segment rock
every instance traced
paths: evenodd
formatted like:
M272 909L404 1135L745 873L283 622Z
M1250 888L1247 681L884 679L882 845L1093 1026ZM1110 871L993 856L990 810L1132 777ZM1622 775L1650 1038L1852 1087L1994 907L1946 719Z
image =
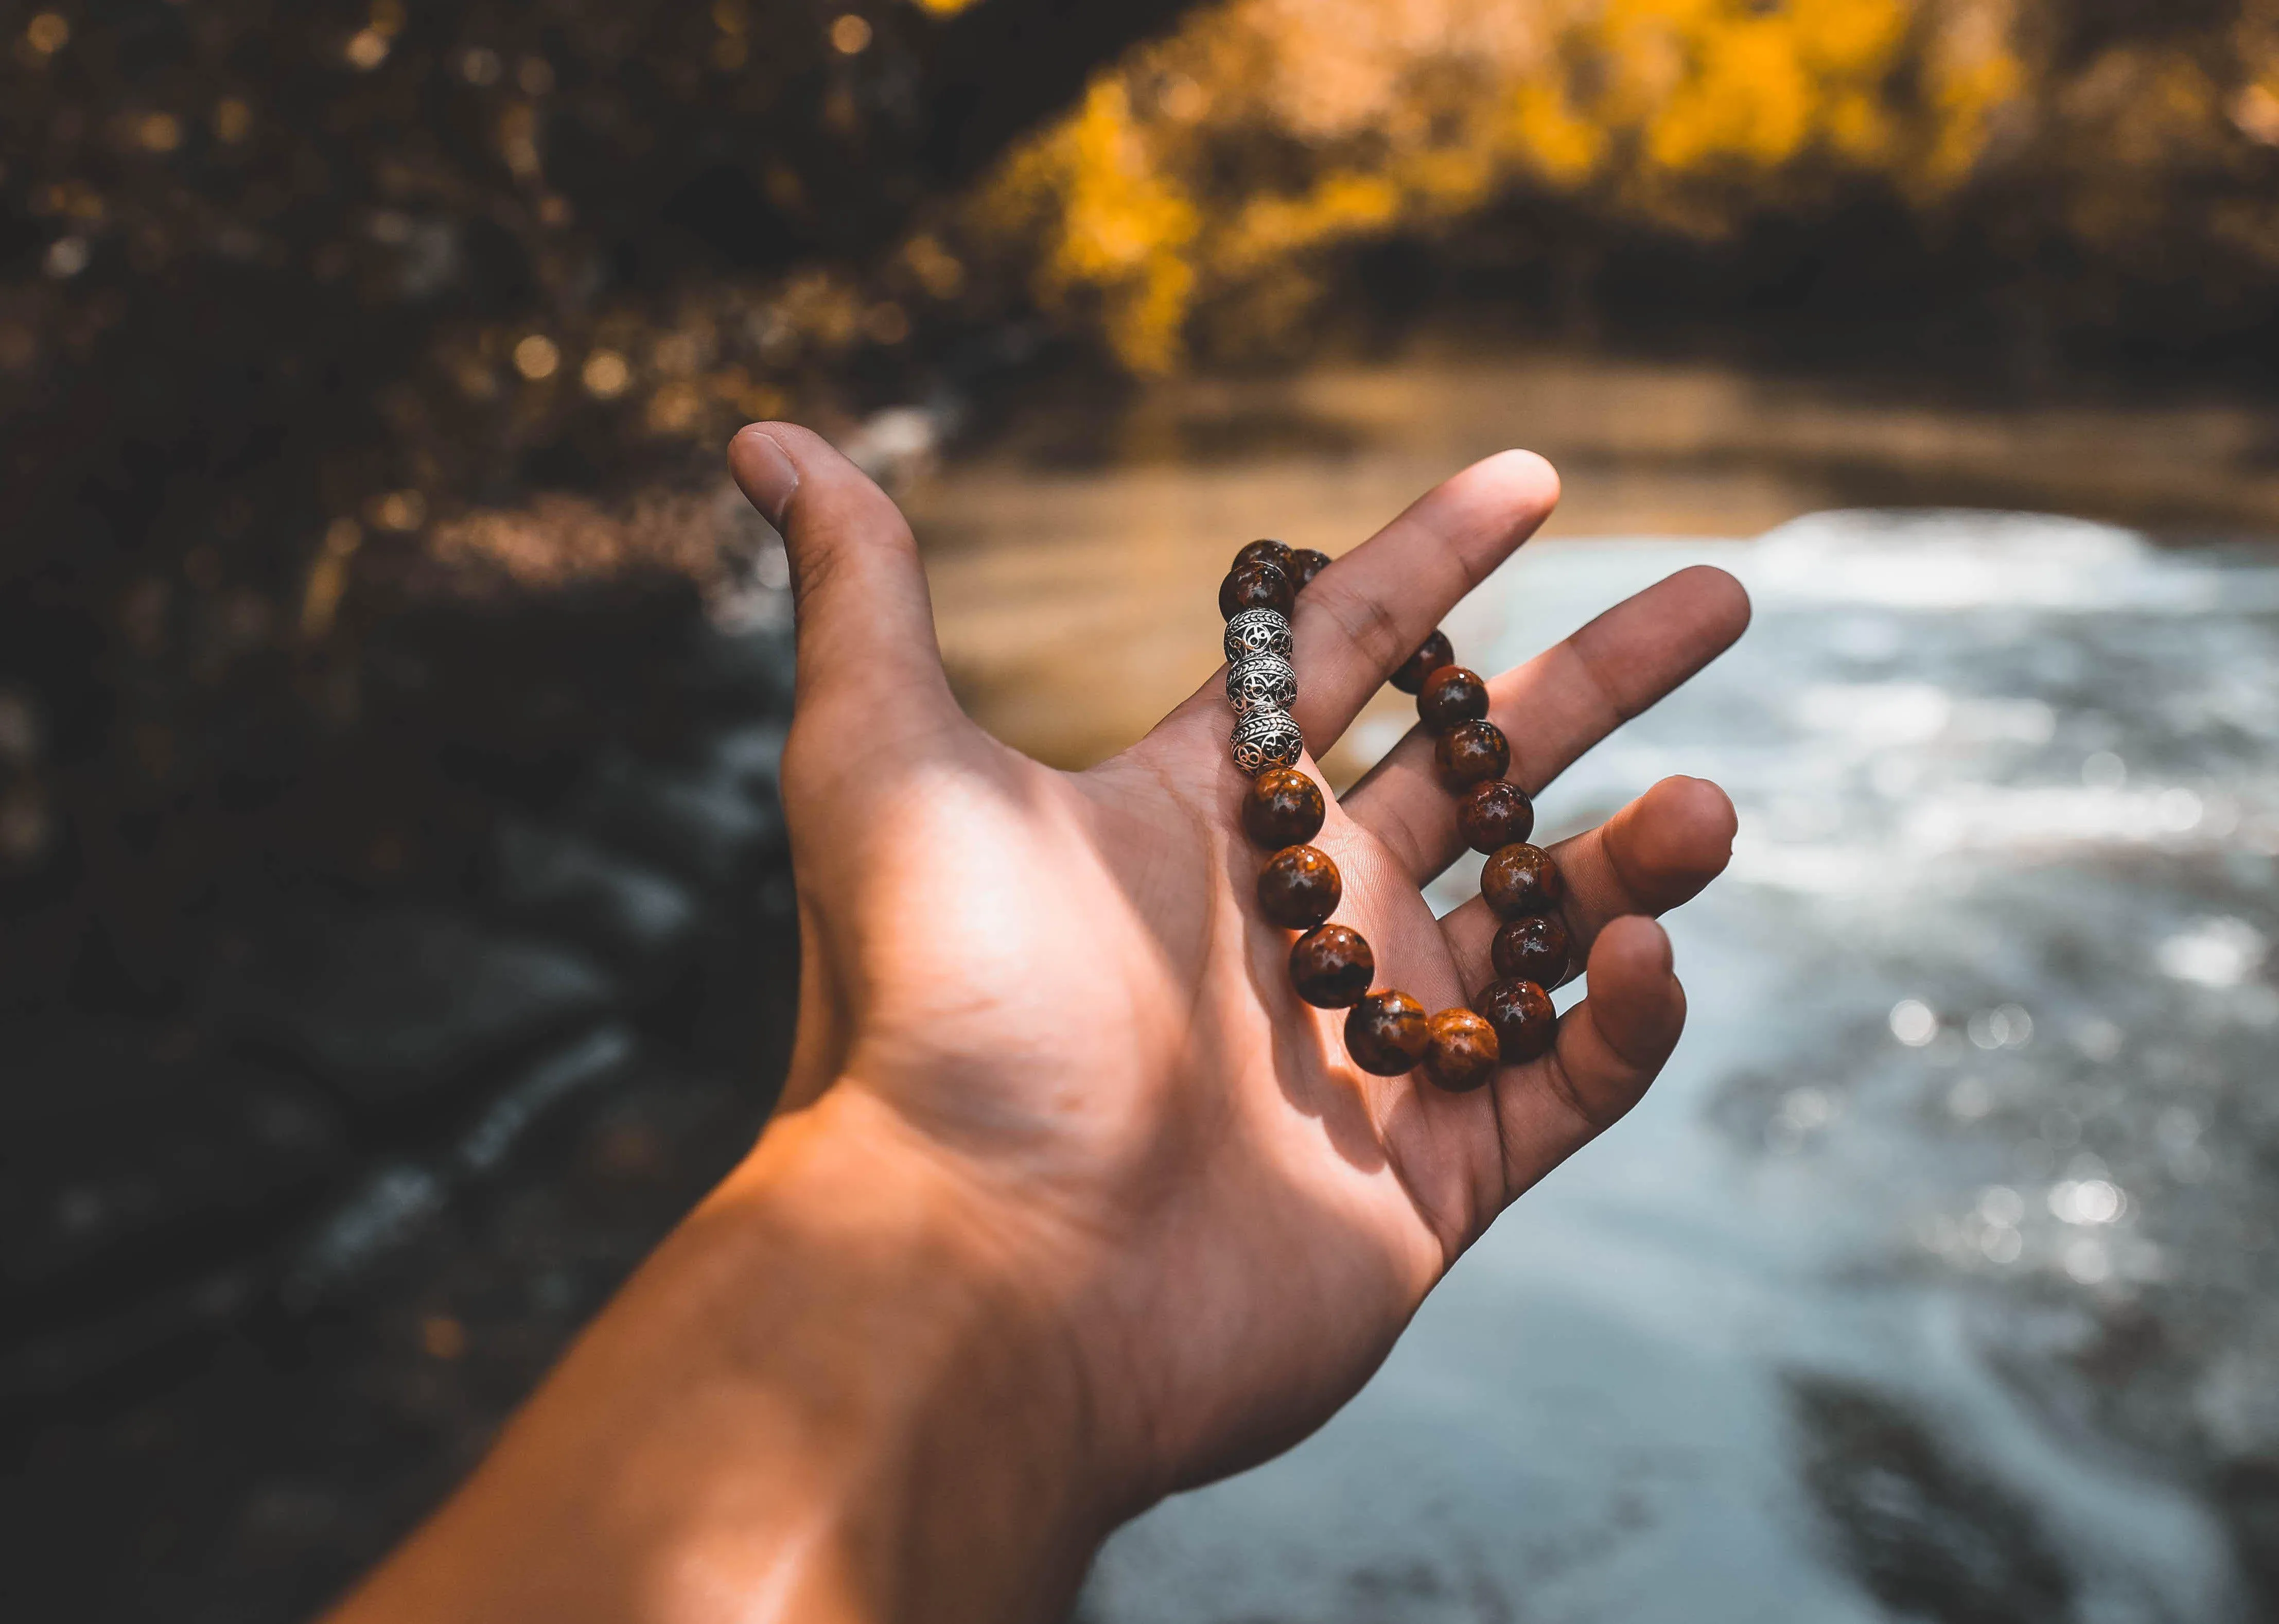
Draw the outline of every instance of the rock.
M770 531L768 546L758 554L760 566L731 611L740 628L708 626L690 639L675 673L674 686L685 699L715 713L784 715L790 710L794 669L794 645L788 635L788 574L780 544Z
M476 1178L496 1171L534 1128L574 1098L602 1086L623 1074L636 1051L635 1038L629 1028L612 1024L588 1034L525 1069L497 1096L458 1142L453 1157L459 1172Z
M662 767L619 755L605 762L567 808L570 822L601 842L702 886L722 886L749 876L761 860L782 848L782 815L771 798L756 797L748 790L749 772L713 759L686 768Z
M447 1174L435 1166L395 1161L374 1169L346 1198L336 1205L293 1255L283 1274L279 1295L286 1307L304 1312L359 1278L440 1219L449 1205L449 1191Z
M782 758L788 730L785 722L769 720L733 728L710 739L703 756L709 769L732 781L747 796L780 804Z
M230 1319L252 1297L277 1238L317 1202L346 1162L343 1126L334 1106L310 1083L203 1051L180 1035L76 1026L12 1043L5 1092L0 1095L0 1137L8 1146L9 1177L0 1182L0 1278L10 1309L0 1353L0 1397L47 1394L93 1381L143 1355Z
M696 898L679 881L643 864L618 856L578 835L510 818L495 832L487 888L491 898L511 921L572 939L637 980L654 982L687 950L700 923Z
M927 404L905 404L881 409L862 421L842 442L843 454L891 493L923 477L935 466L950 422L947 412Z
M518 1071L468 1126L449 1154L423 1159L395 1159L374 1168L309 1230L285 1266L278 1296L287 1309L302 1313L351 1289L444 1216L457 1187L481 1182L500 1171L533 1130L576 1099L622 1076L638 1048L631 1029L614 1023L583 1035Z
M261 1297L266 1258L250 1256L152 1284L146 1292L105 1303L73 1317L25 1325L19 1336L0 1346L0 1403L21 1404L91 1388L138 1364L148 1364L241 1318Z
M361 1110L388 1112L463 1086L472 1074L595 1022L616 1004L618 992L610 978L584 957L539 940L493 933L461 915L405 906L349 919L306 917L272 931L245 965L226 974L216 989L216 1002L233 1031L247 1043L302 1062Z
M334 1109L308 1083L206 1054L153 1054L145 1035L81 1028L52 1034L12 1056L6 1093L0 1097L0 1134L10 1147L10 1176L0 1183L0 1272L19 1310L67 1312L161 1276L185 1277L264 1242L285 1212L311 1201L343 1158L342 1127Z
M2076 1582L2045 1524L2043 1510L1944 1438L1892 1397L1853 1382L1813 1373L1794 1372L1784 1383L1803 1447L1805 1482L1853 1572L1896 1616L1956 1620L1957 1624L2072 1617Z

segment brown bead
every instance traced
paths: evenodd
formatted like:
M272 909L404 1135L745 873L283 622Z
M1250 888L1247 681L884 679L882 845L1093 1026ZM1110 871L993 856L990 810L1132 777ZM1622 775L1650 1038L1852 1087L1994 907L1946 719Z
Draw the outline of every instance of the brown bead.
M1485 720L1464 721L1439 736L1435 748L1436 761L1444 782L1450 789L1461 791L1477 782L1500 778L1511 764L1508 743L1499 727Z
M1345 1040L1348 1053L1362 1068L1376 1075L1394 1076L1409 1072L1423 1060L1430 1043L1429 1022L1422 1004L1400 991L1390 989L1370 994L1354 1005L1346 1021Z
M1428 1076L1439 1087L1455 1092L1469 1091L1485 1083L1500 1061L1500 1043L1495 1029L1487 1020L1466 1008L1452 1008L1431 1015L1429 1024L1429 1047L1425 1061Z
M1504 978L1534 982L1546 989L1559 985L1567 976L1570 955L1570 937L1564 921L1554 914L1513 919L1500 927L1492 943L1492 959L1497 974Z
M1535 819L1531 799L1519 785L1499 778L1478 783L1464 795L1458 805L1458 826L1468 845L1476 851L1490 855L1508 845L1526 842L1532 833Z
M1550 855L1535 846L1519 843L1500 849L1490 857L1482 872L1481 892L1493 912L1501 920L1550 914L1565 895L1563 879Z
M1454 662L1453 648L1444 633L1436 629L1391 677L1392 684L1401 692L1415 695L1420 692L1426 679L1434 672Z
M1298 573L1294 567L1293 550L1285 543L1276 540L1258 540L1247 544L1238 550L1230 566L1231 569L1239 569L1247 563L1261 561L1271 564L1292 578L1294 588Z
M1531 981L1507 980L1490 984L1475 1001L1477 1010L1492 1024L1499 1042L1501 1065L1515 1065L1531 1060L1548 1051L1555 1040L1558 1019L1550 997L1541 987Z
M1289 575L1271 564L1253 561L1232 570L1223 582L1218 598L1223 618L1229 619L1247 610L1270 609L1287 616L1294 604L1294 590Z
M1271 768L1253 781L1243 800L1241 817L1247 835L1260 846L1270 850L1307 843L1321 830L1325 820L1325 800L1321 788L1304 774L1293 768Z
M1318 1008L1331 1009L1350 1007L1362 999L1376 974L1373 953L1365 938L1348 927L1329 923L1310 932L1294 943L1288 963L1293 987L1302 1000Z
M1418 715L1425 728L1439 735L1464 722L1486 719L1490 699L1485 681L1469 668L1451 665L1437 670L1427 678L1417 698Z
M1331 561L1328 554L1313 549L1297 549L1293 551L1293 567L1296 586L1302 591Z
M1335 910L1342 895L1342 878L1330 856L1309 845L1294 845L1275 854L1262 870L1255 889L1262 912L1273 922L1290 929L1307 931L1324 922Z

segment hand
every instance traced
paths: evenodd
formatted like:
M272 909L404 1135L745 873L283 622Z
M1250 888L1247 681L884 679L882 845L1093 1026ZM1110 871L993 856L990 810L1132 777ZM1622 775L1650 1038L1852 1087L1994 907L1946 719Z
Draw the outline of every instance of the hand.
M960 712L943 673L917 548L892 502L814 434L760 424L731 447L739 482L787 535L799 608L798 704L783 771L803 949L799 1031L783 1108L749 1164L627 1290L426 1545L457 1525L509 1547L551 1461L607 1475L640 1429L621 1420L596 1443L593 1419L728 1324L764 1424L739 1422L728 1399L655 1477L678 1485L710 1451L780 1451L806 1463L807 1499L753 1493L743 1519L704 1566L735 1616L885 1616L901 1597L926 1618L1045 1616L1065 1601L1093 1539L1158 1497L1257 1462L1315 1428L1368 1379L1429 1289L1504 1207L1636 1103L1677 1041L1684 1004L1656 914L1691 897L1726 864L1735 819L1715 786L1673 778L1557 851L1590 996L1564 1019L1555 1051L1465 1096L1361 1073L1344 1056L1340 1016L1301 1003L1285 970L1291 935L1262 920L1216 678L1124 753L1084 774L1047 770L990 738ZM1451 608L1541 524L1559 490L1546 463L1515 451L1459 473L1316 578L1293 614L1304 737L1318 755ZM1512 777L1531 791L1725 649L1746 625L1746 597L1723 572L1697 567L1644 592L1492 685L1492 717L1513 741ZM1431 774L1429 741L1413 733L1342 799L1317 840L1344 874L1343 920L1372 943L1378 979L1440 1010L1485 985L1493 921L1478 898L1437 920L1418 889L1460 854L1452 798ZM831 1535L823 1577L782 1554L783 1519L838 1495L867 1533ZM899 1463L855 1472L833 1453Z

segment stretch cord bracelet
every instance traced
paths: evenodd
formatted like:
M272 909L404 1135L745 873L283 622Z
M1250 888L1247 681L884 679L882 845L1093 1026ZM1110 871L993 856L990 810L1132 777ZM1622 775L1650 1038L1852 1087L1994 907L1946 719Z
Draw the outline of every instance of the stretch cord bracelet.
M1371 989L1377 971L1372 948L1359 932L1330 920L1342 897L1342 879L1332 858L1309 843L1326 820L1324 789L1297 768L1304 741L1289 712L1299 695L1290 618L1297 594L1330 562L1325 554L1263 539L1242 547L1220 589L1229 699L1236 719L1230 746L1237 766L1254 780L1241 808L1246 834L1270 852L1255 888L1261 910L1271 922L1301 934L1289 954L1291 981L1301 998L1320 1009L1347 1009L1345 1043L1354 1063L1376 1075L1400 1076L1423 1066L1435 1084L1455 1092L1482 1087L1497 1066L1539 1058L1554 1042L1558 1020L1547 992L1570 971L1571 940L1558 911L1565 885L1551 856L1528 843L1535 816L1525 789L1504 778L1511 762L1508 739L1487 718L1490 699L1484 678L1455 664L1448 639L1437 629L1391 678L1398 689L1416 696L1420 721L1435 738L1435 766L1445 786L1461 797L1456 817L1468 845L1486 855L1482 893L1500 922L1490 955L1498 976L1472 1003L1429 1015L1416 999L1395 989Z

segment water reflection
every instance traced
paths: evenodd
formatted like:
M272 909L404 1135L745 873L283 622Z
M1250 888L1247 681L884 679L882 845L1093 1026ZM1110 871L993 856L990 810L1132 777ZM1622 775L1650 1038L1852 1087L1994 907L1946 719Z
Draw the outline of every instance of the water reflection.
M1210 673L1218 641L1210 597L1234 544L1263 535L1339 554L1459 466L1513 445L1543 451L1567 477L1554 537L1759 535L1818 509L1968 502L1981 507L2089 512L2173 530L2279 530L2279 483L2267 450L2279 441L2279 413L2228 404L2069 403L2031 408L1910 396L1845 379L1774 379L1710 365L1442 350L1428 347L1381 363L1315 366L1296 375L1185 378L1117 403L1079 383L1039 391L994 433L988 450L910 493L955 681L977 714L1025 750L1067 766L1095 760L1126 743ZM1868 670L1878 671L1876 724L1858 714L1849 747L1871 750L1885 726L1938 727L1945 702L1891 645L1907 628L1886 616L1841 612L1845 592L1872 589L1888 605L1965 604L2053 608L2108 586L2149 594L2147 606L2189 610L2212 589L2204 574L2138 568L2128 531L2084 527L2052 538L2010 533L2007 563L1951 550L1932 560L1867 539L1838 566L1802 531L1769 551L1759 566L1770 581L1831 591L1823 704L1844 709ZM883 462L925 435L909 414L883 413L864 431L866 453ZM2111 742L2085 735L2074 760L2092 789L2122 789L2098 776L2122 760ZM2051 712L2027 705L1972 719L1997 730L2049 727ZM1327 764L1333 776L1354 771L1373 745L1366 730ZM1904 796L1909 763L1893 762L1877 781L1886 795ZM2030 653L2045 661L2082 661L2094 651L2064 643ZM1377 718L1406 726L1405 708L1390 703ZM1838 566L1858 579L1814 578Z
M2279 571L2252 554L2161 551L2122 529L2008 515L1825 515L1753 543L1545 543L1480 593L1461 641L1507 664L1642 583L1704 557L1743 574L1761 610L1751 637L1693 689L1636 724L1543 799L1550 832L1582 827L1667 773L1702 773L1733 789L1746 832L1732 877L1672 921L1694 1020L1669 1075L1645 1108L1510 1214L1464 1262L1359 1403L1284 1461L1163 1507L1109 1548L1085 1604L1093 1621L1603 1619L1629 1620L2223 1620L2271 1615L2279 1509L2279 1262L2273 1251L2279 1102L2267 1085L2279 1004L2266 961L2279 909Z

